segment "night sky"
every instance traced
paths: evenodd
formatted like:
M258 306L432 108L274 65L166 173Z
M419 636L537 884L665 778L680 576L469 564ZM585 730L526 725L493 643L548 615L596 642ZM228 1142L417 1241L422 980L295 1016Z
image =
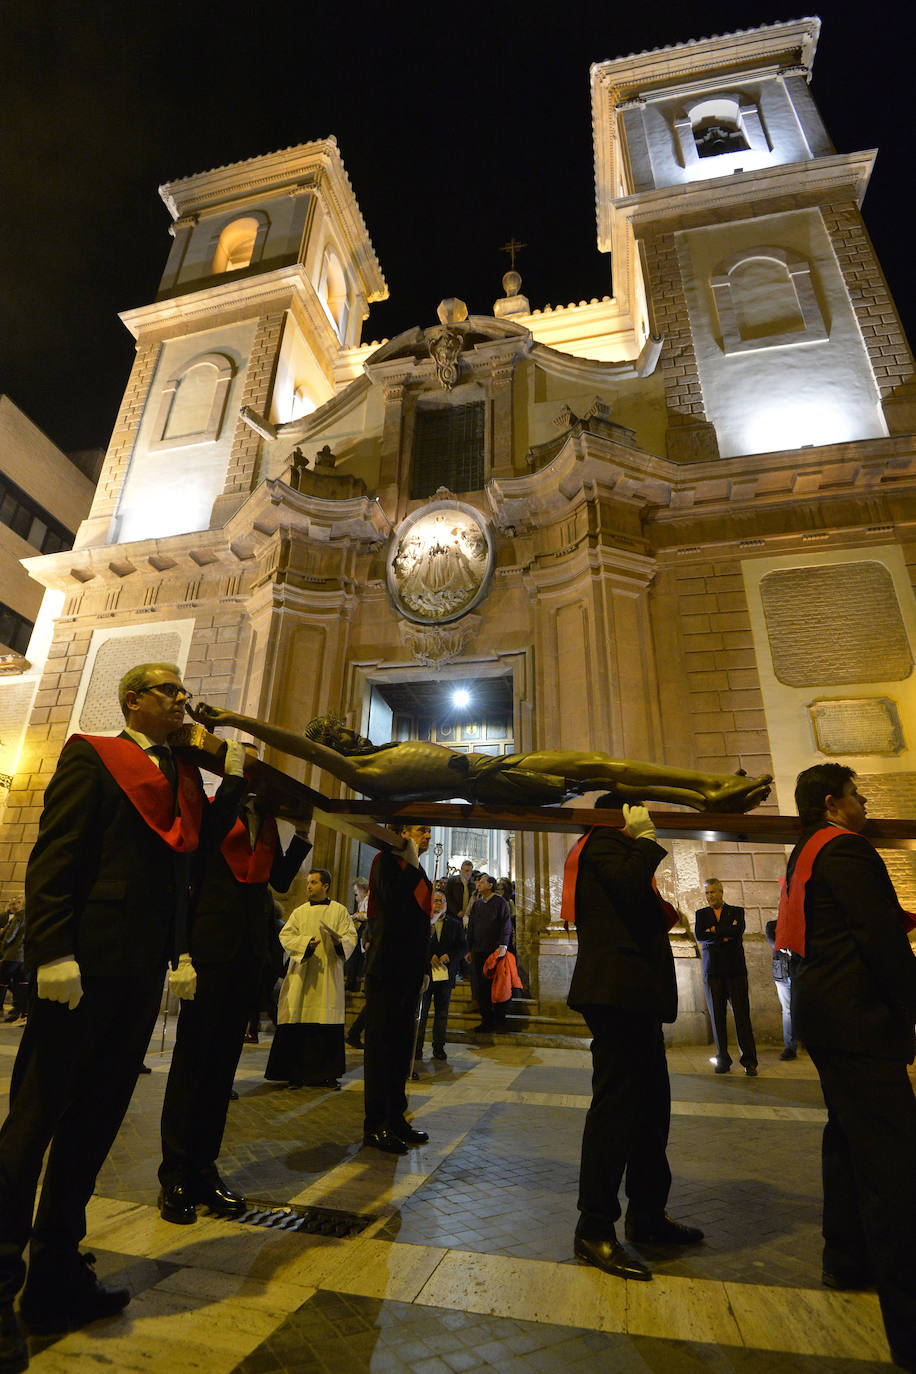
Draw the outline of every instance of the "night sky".
M0 17L4 69L0 169L0 388L65 450L106 445L132 361L133 342L117 313L152 301L171 241L159 183L334 133L389 286L390 301L373 306L363 334L365 342L434 323L437 301L452 294L466 300L472 313L491 313L508 260L498 249L512 235L528 244L518 261L533 309L611 293L610 259L596 250L589 80L590 64L645 49L798 17L801 11L767 3L676 4L643 0L624 6L569 0L550 9L501 0L427 4L199 3L126 4L119 0L7 0ZM912 5L882 0L863 6L825 0L812 89L838 151L881 150L863 213L911 339L916 338L916 301L905 203L912 200L912 55L916 31Z

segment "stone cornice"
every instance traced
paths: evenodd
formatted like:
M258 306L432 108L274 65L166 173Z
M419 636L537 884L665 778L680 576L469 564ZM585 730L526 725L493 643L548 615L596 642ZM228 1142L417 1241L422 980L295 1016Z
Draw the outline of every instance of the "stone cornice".
M711 460L684 466L584 431L571 435L553 461L529 476L490 481L485 493L497 527L525 531L569 513L581 494L601 490L613 500L641 507L645 529L653 546L670 547L690 538L690 528L701 522L741 521L749 528L766 525L768 511L798 510L806 520L816 521L813 514L821 503L849 498L866 510L870 500L883 506L893 500L900 514L903 500L916 500L916 445L911 435Z
M287 191L313 189L325 205L340 231L363 281L367 301L386 300L388 289L335 140L332 136L163 184L158 190L174 219L225 208L241 199Z
M119 317L135 338L153 334L168 335L186 323L208 324L208 317L218 317L220 322L228 317L243 318L264 314L272 308L280 310L289 308L293 297L304 307L311 322L320 322L339 352L339 343L302 264L296 263L256 276L233 282L222 282L198 291L167 298L121 313Z
M377 544L387 539L392 527L375 497L362 496L345 499L327 499L296 491L277 478L263 481L226 524L224 534L233 549L252 550L247 556L252 556L256 547L280 529L297 531L325 545L333 540L348 540L363 544Z
M778 165L698 182L683 183L618 199L609 207L612 220L627 219L636 230L671 220L682 226L688 214L692 223L701 223L721 209L754 203L756 213L766 213L765 200L803 195L813 198L845 187L861 206L877 154L876 149L796 163Z
M774 59L788 60L811 72L820 31L820 19L811 17L682 43L593 64L590 73L594 119L596 123L605 112L611 113L619 102L641 96L648 87L663 85L668 87L708 72L723 73L773 64ZM599 112L599 100L604 102Z

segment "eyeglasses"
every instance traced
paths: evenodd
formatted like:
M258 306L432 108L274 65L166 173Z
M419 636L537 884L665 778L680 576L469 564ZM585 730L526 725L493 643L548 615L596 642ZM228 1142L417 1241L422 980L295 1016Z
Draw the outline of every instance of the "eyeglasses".
M191 695L186 689L176 684L167 682L160 684L144 687L137 690L136 695L140 695L146 692L155 692L163 695L176 702L189 700Z

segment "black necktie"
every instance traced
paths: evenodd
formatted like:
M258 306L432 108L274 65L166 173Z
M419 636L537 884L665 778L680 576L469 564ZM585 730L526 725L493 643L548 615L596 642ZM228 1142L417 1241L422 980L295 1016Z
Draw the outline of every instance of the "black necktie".
M177 795L177 768L174 756L170 748L162 743L150 747L149 753L159 762L160 770L169 783L173 798L173 806Z

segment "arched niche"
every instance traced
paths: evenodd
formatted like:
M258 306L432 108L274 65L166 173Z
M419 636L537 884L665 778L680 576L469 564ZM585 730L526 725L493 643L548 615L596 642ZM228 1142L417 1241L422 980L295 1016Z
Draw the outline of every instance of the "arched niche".
M163 385L153 438L150 443L150 450L163 450L216 441L219 437L228 394L235 372L233 361L222 353L208 352L192 358L171 375Z
M723 352L730 354L793 344L823 341L829 336L814 289L810 264L807 259L793 250L770 245L760 245L731 254L716 265L710 279L721 331Z

